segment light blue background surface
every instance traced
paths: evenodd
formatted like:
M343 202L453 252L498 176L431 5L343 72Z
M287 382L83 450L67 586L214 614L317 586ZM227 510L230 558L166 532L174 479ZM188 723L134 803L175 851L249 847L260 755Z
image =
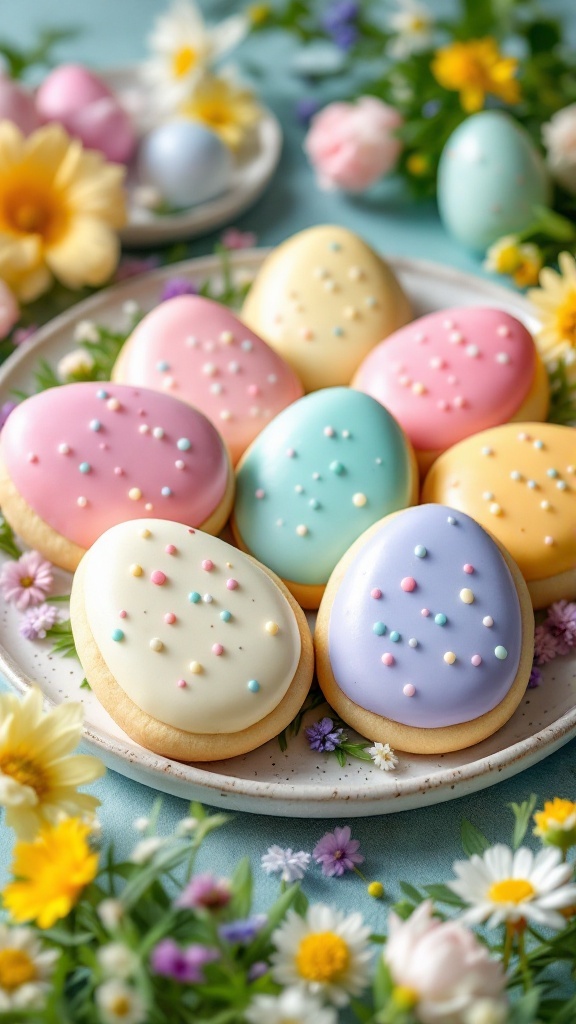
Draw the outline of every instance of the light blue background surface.
M450 240L442 230L432 206L414 206L392 185L369 197L350 198L318 192L301 150L302 130L295 122L293 111L295 99L311 93L308 86L287 71L287 43L259 37L245 45L241 55L261 70L260 90L283 123L285 144L281 165L266 196L238 222L238 227L256 231L263 245L275 244L296 231L317 222L336 222L351 227L384 252L434 260L479 273L480 263ZM576 749L573 742L541 764L507 782L473 796L411 812L350 821L354 836L361 840L367 878L382 880L388 892L395 892L399 877L416 884L449 879L453 859L461 854L459 839L461 818L469 817L492 839L508 839L510 818L505 803L524 800L530 793L574 797L576 768L574 756ZM21 43L32 41L38 28L47 24L79 25L83 34L59 49L59 59L85 61L95 67L117 65L143 56L143 41L155 14L164 7L159 0L34 0L4 0L2 7L2 36ZM310 850L327 829L345 822L341 816L334 823L237 814L228 829L210 839L200 863L221 874L229 872L242 854L251 855L257 878L257 909L262 909L277 893L277 883L259 871L259 856L273 843ZM126 854L138 835L131 829L131 820L149 813L155 793L111 771L93 790L102 800L101 818L106 839L113 839L118 849ZM309 875L305 888L311 898L333 901L346 910L361 908L375 928L382 927L386 906L368 898L358 877L348 876L341 880L323 880L318 867ZM185 802L164 796L160 827L169 831L186 811ZM10 858L10 833L0 831L0 886L5 880ZM195 241L190 248L191 256L211 252L215 235ZM206 6L214 17L236 6L210 1ZM334 94L336 83L327 83L326 92Z

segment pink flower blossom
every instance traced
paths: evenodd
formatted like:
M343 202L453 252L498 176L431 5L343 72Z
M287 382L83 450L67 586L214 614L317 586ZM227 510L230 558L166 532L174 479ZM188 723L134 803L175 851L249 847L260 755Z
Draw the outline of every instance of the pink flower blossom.
M16 329L12 337L12 341L15 346L20 346L29 340L34 334L38 328L36 324L30 324L30 325Z
M47 593L51 590L53 582L52 567L51 563L43 559L40 553L36 551L31 551L22 555L18 560L5 562L0 572L0 590L5 600L14 603L19 611L23 611L32 606L43 602Z
M231 898L231 891L230 882L226 879L216 877L210 874L204 874L193 877L176 901L176 907L190 909L201 908L213 911L218 910L228 905Z
M233 250L239 250L251 248L255 246L257 242L257 235L252 232L243 232L234 227L229 227L221 236L221 243L226 249Z
M536 626L534 639L535 647L534 658L537 665L541 666L551 661L559 654L558 643L557 639L545 623Z
M29 608L25 613L19 628L20 635L29 640L45 639L46 635L46 631L56 624L59 618L59 610L53 605L45 603L37 607Z
M576 102L554 113L550 121L542 126L542 134L547 151L547 160L553 177L571 194L576 195Z
M0 279L0 339L5 338L18 320L20 315L18 303L11 290L4 280Z
M490 956L487 950L469 929L454 921L443 922L433 917L432 901L424 901L405 922L392 912L389 919L389 935L384 954L394 985L414 990L418 998L416 1010L417 1020L423 1024L463 1024L469 1017L470 1009L478 999L493 998L500 1004L504 1003L505 976L501 964Z
M567 654L572 648L576 647L576 603L561 600L552 604L549 609L545 625L548 630L555 638L558 654Z
M362 192L379 179L394 169L403 146L395 133L403 122L400 114L394 108L371 96L363 96L355 103L331 103L314 117L304 143L304 148L314 168L319 186L326 190L342 189L352 192Z
M349 827L335 828L333 833L328 832L318 843L313 851L313 856L317 863L321 863L323 874L329 877L341 877L345 872L353 870L357 864L363 863L365 857L358 852L360 845L359 841L351 838L351 831Z
M205 982L203 967L219 959L221 955L217 949L198 944L192 944L185 947L180 946L169 937L159 942L153 949L150 960L153 973L170 978L177 982L189 984L199 984Z

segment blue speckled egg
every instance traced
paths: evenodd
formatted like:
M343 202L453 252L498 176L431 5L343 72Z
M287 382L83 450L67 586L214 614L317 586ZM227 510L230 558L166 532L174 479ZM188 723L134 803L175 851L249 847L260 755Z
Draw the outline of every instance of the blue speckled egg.
M216 134L197 122L183 120L176 120L159 126L145 137L140 148L138 164L139 177L142 182L156 188L166 202L175 207L188 207L212 199L226 191L230 186L232 170L232 158L229 150Z
M544 163L527 132L511 116L499 111L484 111L466 119L451 135L443 151L439 165L437 191L440 216L447 231L470 248L483 251L501 236L523 230L532 219L534 205L549 203L550 183Z

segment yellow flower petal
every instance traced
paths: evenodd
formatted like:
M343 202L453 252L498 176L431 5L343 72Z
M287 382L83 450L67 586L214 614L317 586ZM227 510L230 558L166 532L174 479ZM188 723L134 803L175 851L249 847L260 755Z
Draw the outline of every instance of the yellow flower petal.
M118 261L120 248L119 241L112 229L95 217L77 216L65 238L46 253L46 260L54 275L71 288L76 288L86 284L96 286L104 283L114 270Z

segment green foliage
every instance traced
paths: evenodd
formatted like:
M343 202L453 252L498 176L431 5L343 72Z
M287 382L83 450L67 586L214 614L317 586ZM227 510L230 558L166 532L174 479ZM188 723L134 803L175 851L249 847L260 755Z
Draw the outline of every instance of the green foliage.
M56 623L46 631L46 637L51 641L53 654L54 653L64 658L73 658L79 660L71 627L70 619Z
M14 532L6 520L0 515L0 550L7 554L10 558L18 560L22 553L16 542Z
M559 361L555 366L548 368L548 372L550 387L550 406L548 416L549 422L567 425L576 425L576 383L571 381L568 376L567 369L563 361Z
M481 855L490 845L489 841L477 827L464 818L461 825L461 840L464 853L468 858L475 854Z
M55 51L60 43L70 41L78 36L79 30L72 27L65 28L46 28L41 30L35 43L29 47L19 47L4 38L0 38L0 55L5 63L8 74L11 78L18 79L22 78L28 70L37 67L47 68L51 66L56 62Z
M522 845L529 827L532 821L532 817L535 810L538 797L533 793L529 799L520 804L512 803L508 805L513 813L515 821L512 843L514 849L518 849Z

